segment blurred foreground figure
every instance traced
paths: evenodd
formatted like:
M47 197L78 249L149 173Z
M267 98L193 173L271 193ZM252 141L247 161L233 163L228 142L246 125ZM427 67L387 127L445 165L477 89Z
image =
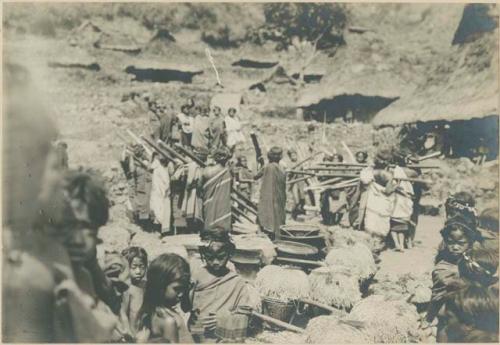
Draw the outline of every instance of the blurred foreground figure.
M2 329L4 342L93 342L109 340L114 325L112 321L107 323L94 311L94 303L83 295L80 289L76 286L70 259L63 245L64 231L57 227L41 227L40 223L58 216L62 205L55 196L58 189L58 182L62 176L48 158L51 153L51 143L57 134L54 126L44 112L43 108L29 84L29 73L21 66L6 64L4 68L4 85L5 94L4 123L5 129L3 158L3 185L4 191L3 216L3 249L2 253L3 267L2 312L3 320ZM35 227L35 218L39 226ZM43 212L41 204L45 204Z
M38 236L33 236L32 227L37 210L37 198L41 188L41 182L52 141L56 134L54 126L42 112L29 85L29 74L22 66L5 64L4 69L4 81L3 86L5 91L4 120L5 134L3 144L3 195L4 199L3 208L3 299L2 310L3 322L2 327L3 341L12 342L50 342L55 340L52 321L53 290L55 282L49 268L45 265L37 247Z

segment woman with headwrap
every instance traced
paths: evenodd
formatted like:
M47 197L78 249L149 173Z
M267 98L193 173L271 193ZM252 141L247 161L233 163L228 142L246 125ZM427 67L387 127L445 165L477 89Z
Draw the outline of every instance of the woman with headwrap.
M256 179L262 177L259 202L258 207L258 221L263 230L269 232L273 233L276 239L280 239L280 226L286 223L286 176L285 172L279 163L282 158L282 149L275 146L270 149L268 153L269 163L257 174Z

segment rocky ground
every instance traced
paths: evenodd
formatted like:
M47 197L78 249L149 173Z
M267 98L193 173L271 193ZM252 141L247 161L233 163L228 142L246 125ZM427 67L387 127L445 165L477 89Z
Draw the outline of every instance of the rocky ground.
M68 32L59 33L54 37L36 36L19 29L10 29L4 39L5 57L25 64L33 73L33 78L53 115L58 127L61 140L67 141L70 167L82 166L97 169L104 175L112 202L110 223L102 230L102 236L107 238L109 249L120 249L128 244L131 234L142 231L125 217L126 187L118 161L124 144L118 134L128 129L138 134L148 130L150 115L146 109L126 98L132 92L149 93L166 105L173 105L176 111L187 96L208 99L214 92L215 79L203 54L204 45L188 29L175 32L179 40L168 49L162 46L159 51L147 52L157 59L167 52L172 60L204 65L205 73L192 84L136 82L122 70L132 57L123 53L91 49L75 50L69 47L67 38ZM423 202L439 212L433 216L422 216L418 225L415 248L402 253L387 250L382 254L378 277L391 277L396 280L409 274L428 280L432 269L435 252L440 240L439 230L443 222L439 209L448 193L464 190L471 191L479 200L479 209L489 206L498 206L498 163L494 162L485 167L475 167L466 158L441 162L428 162L440 164L442 168L427 176L436 182L424 196ZM247 137L250 130L257 130L261 135L263 146L268 148L275 144L287 147L297 142L302 147L322 147L332 152L337 150L345 155L340 142L344 142L354 151L364 149L372 152L372 139L375 131L370 124L356 124L307 122L297 120L285 101L294 97L282 90L271 96L243 91L245 103L241 105L241 115ZM262 72L243 71L228 66L241 54L241 50L217 50L214 54L221 69L222 80L228 80L228 91L240 92L248 80L262 78ZM423 8L417 11L421 16L413 18L409 15L400 25L407 27L422 22L430 27L426 32L415 32L400 54L420 43L424 36L439 32L434 26L440 19L430 16ZM47 68L49 62L66 54L76 54L78 59L88 55L100 64L100 72L77 68ZM397 17L399 9L396 5L388 18L372 7L353 16L355 22L364 25L376 15L382 27L388 27L391 16ZM115 21L114 29L130 30L145 42L151 33L133 21L121 19ZM451 27L443 30L425 50L429 59L441 47L438 41L450 39L453 31ZM383 33L389 42L395 44L403 40L395 31ZM254 155L250 140L240 150L254 162ZM282 108L275 108L276 99L283 104ZM455 9L458 14L453 15L458 22L460 9ZM251 13L250 18L260 18L257 14Z

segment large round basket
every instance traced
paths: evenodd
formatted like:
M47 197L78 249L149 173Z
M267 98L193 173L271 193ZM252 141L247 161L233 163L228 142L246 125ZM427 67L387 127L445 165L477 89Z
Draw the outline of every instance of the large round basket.
M319 235L320 229L318 226L310 224L289 224L280 226L280 231L282 236L293 237L311 237Z
M316 247L309 245L292 241L280 241L282 240L274 242L277 248L278 254L279 256L286 257L301 259L317 259L319 251Z
M286 302L281 300L269 297L264 297L262 301L262 306L264 314L284 322L290 323L295 315L296 311L296 304L292 301Z

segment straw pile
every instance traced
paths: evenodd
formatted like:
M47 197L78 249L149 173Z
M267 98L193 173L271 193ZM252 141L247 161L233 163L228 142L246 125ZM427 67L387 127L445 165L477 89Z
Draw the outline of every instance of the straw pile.
M309 276L310 294L310 298L315 301L345 310L350 308L361 299L358 278L350 273L349 269L345 267L322 267L312 271Z
M340 344L349 343L367 343L369 340L363 331L363 326L357 323L346 320L341 320L335 317L329 316L320 316L310 320L305 331L306 343Z
M255 339L247 339L246 343L256 343L277 344L304 344L305 338L303 334L299 334L294 332L288 331L277 332L264 330L263 332L257 335Z
M353 245L340 248L335 248L331 249L326 257L325 261L328 266L331 267L343 266L350 270L358 277L360 282L365 281L370 278L376 273L377 269L372 252L370 250L367 246L361 243L357 243Z
M373 295L362 300L353 307L348 319L365 322L365 327L364 334L368 337L369 342L382 343L392 343L409 342L419 337L419 332L418 328L420 324L419 320L420 318L414 306L401 300L390 300L383 296L377 295Z
M382 276L376 275L376 282L371 284L368 290L369 294L374 295L382 295L388 298L395 299L409 300L413 303L426 303L430 301L431 295L432 280L430 275L423 277L418 277L411 274L407 274L402 276L396 276L388 274Z
M353 245L357 243L361 243L366 245L372 251L374 247L374 241L372 237L367 232L363 231L357 231L349 228L345 228L338 226L334 226L332 227L328 227L327 232L328 234L327 239L329 246L335 248L340 248Z
M274 265L270 265L263 268L258 274L254 284L258 290L261 296L274 298L283 301L291 301L296 299L309 297L309 283L307 275L303 271L294 269L287 269Z

